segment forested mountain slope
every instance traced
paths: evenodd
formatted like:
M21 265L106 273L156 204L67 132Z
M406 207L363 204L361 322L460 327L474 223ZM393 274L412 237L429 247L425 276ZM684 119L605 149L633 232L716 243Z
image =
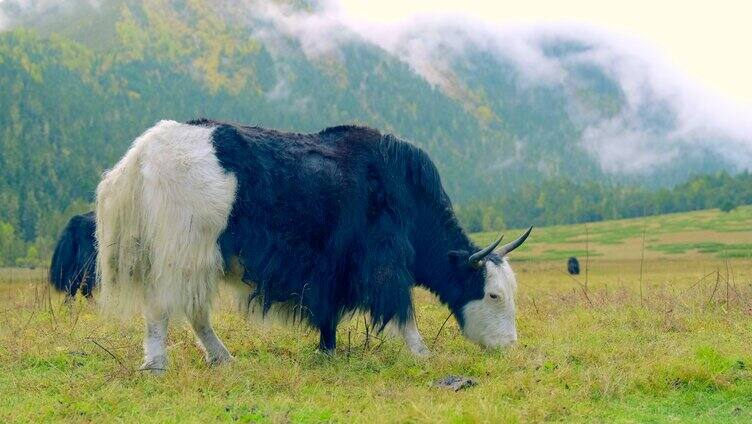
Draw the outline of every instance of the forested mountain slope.
M515 61L460 31L455 38L467 40L459 45L440 38L424 50L424 63L414 61L415 32L401 34L405 43L390 47L346 27L321 25L321 34L303 31L319 13L316 5L305 2L277 2L186 0L61 1L57 7L26 10L21 2L7 1L1 4L7 27L0 35L0 251L0 263L34 262L45 258L58 230L72 213L88 209L99 176L121 156L135 137L159 119L186 120L202 116L295 131L315 131L345 122L369 125L405 138L426 149L439 167L446 188L463 213L485 227L536 219L554 223L604 217L575 210L551 216L524 211L528 203L507 201L512 192L534 198L539 208L556 208L560 199L540 197L551 182L578 188L592 180L606 193L618 182L623 187L659 187L684 182L690 175L720 171L739 172L743 167L714 143L698 144L696 132L677 142L673 108L658 102L635 106L619 80L606 68L570 58L589 46L553 38L540 45L546 56L563 60L566 78L554 83L534 84ZM621 160L611 164L598 143L615 135L605 129L622 125L639 134L633 154L641 165L633 167ZM669 160L655 160L654 144L674 156ZM671 139L670 147L660 147L660 137ZM584 196L576 190L570 196Z

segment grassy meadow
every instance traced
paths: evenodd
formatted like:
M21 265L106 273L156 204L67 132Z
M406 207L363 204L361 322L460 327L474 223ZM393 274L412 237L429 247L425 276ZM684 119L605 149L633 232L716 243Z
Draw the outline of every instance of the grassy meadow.
M103 321L93 303L80 298L68 304L45 283L44 270L0 270L0 422L78 421L209 422L215 421L264 422L535 422L539 421L592 422L752 422L752 206L726 213L713 210L629 220L535 229L528 243L510 258L518 277L518 345L505 351L486 351L464 340L452 318L442 327L449 311L423 290L416 291L418 325L434 355L426 359L413 358L399 338L368 333L361 315L339 326L337 355L330 357L315 352L319 334L306 328L250 322L233 313L228 293L222 293L214 324L236 359L232 365L209 369L185 324L172 324L169 343L170 369L161 378L140 373L142 321L123 324ZM450 374L473 377L478 385L456 392L431 386L434 381ZM566 257L578 255L583 273L575 278L566 274ZM489 241L495 233L473 235L481 243Z

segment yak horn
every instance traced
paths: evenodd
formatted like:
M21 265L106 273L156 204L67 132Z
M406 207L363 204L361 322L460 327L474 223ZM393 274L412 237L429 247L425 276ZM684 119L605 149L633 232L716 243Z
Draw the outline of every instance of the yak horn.
M478 266L481 260L489 254L499 245L503 238L503 233L495 241L485 248L473 254L468 258L468 262L469 262L471 266Z
M531 232L534 226L530 226L524 234L517 239L501 247L499 251L499 255L503 257L504 256L519 247L527 238Z

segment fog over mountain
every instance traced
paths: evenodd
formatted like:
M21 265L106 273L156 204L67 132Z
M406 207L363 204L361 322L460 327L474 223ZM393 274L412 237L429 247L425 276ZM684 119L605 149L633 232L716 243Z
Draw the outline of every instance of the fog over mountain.
M307 55L314 56L336 54L340 46L365 40L382 48L410 65L411 69L452 97L474 107L472 76L466 75L485 67L490 79L506 80L513 78L523 94L542 88L559 90L567 96L569 118L581 131L577 144L595 157L603 170L610 173L629 174L650 173L677 160L692 158L701 169L708 155L733 170L748 169L752 163L752 111L718 96L683 75L648 45L632 37L581 24L560 24L501 26L468 17L430 14L417 15L404 22L386 24L350 19L336 2L327 2L305 11L265 2L260 9L250 6L255 3L240 1L237 7L253 11L255 19L270 21L277 33L298 39ZM486 89L487 96L505 94ZM523 134L519 142L523 148L526 141Z

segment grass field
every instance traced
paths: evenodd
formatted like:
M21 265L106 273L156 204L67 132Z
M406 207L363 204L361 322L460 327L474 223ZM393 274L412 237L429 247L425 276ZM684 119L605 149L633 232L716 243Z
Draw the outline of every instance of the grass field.
M170 370L160 378L137 372L141 357L141 321L122 324L103 321L91 303L81 299L68 306L45 285L43 271L3 270L0 274L0 420L4 422L64 420L78 422L142 421L151 422L267 421L272 422L533 422L537 421L640 422L752 422L752 206L726 213L707 211L640 219L536 229L527 245L511 258L519 280L518 305L519 344L505 352L485 351L464 340L452 319L439 331L449 311L425 291L417 291L418 324L434 354L426 359L414 359L398 338L366 335L362 316L340 325L338 351L333 358L315 352L319 335L307 329L249 322L234 314L225 292L215 319L217 330L237 359L232 365L208 369L186 326L174 325L169 336ZM432 387L432 382L449 374L473 377L478 385L458 392ZM566 274L565 259L573 253L580 258L583 273L575 279ZM478 242L487 241L496 234L477 234Z

